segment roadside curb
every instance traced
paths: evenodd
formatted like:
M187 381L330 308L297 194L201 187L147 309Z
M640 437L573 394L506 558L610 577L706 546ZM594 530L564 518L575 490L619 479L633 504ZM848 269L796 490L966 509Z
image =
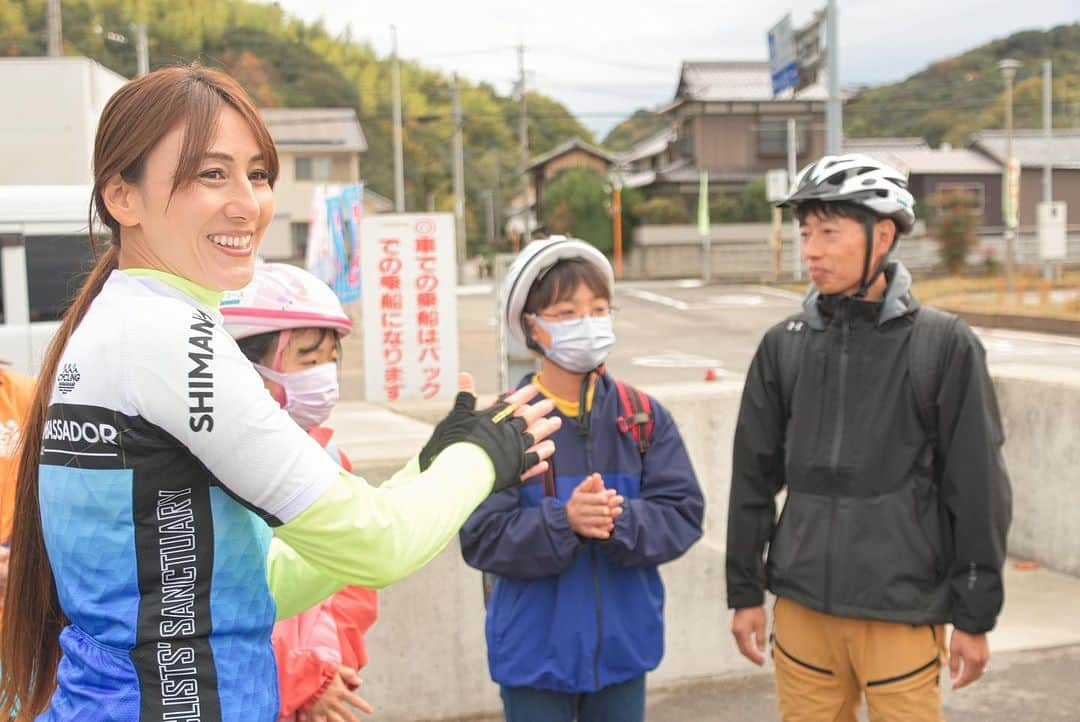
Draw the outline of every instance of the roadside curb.
M971 326L976 326L1074 336L1080 337L1080 320L1027 316L1012 314L997 314L972 312L944 306L939 307L956 314Z

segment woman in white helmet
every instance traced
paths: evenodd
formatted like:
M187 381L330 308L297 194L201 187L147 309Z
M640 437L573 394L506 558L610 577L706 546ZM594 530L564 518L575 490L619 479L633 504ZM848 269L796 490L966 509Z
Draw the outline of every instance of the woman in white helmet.
M644 719L645 674L659 664L663 649L662 583L656 567L681 555L700 537L704 504L700 488L674 421L654 399L611 377L603 364L615 341L612 325L613 270L605 257L587 242L554 236L528 245L509 269L501 309L511 333L541 358L539 373L522 379L521 385L531 383L557 406L551 416L562 420L550 469L518 489L494 495L474 512L460 533L464 558L472 566L497 576L488 604L486 634L491 677L500 685L507 722L636 722Z
M224 295L221 308L226 329L261 375L270 394L302 429L321 444L346 471L353 471L349 457L332 443L333 430L324 426L338 400L342 341L352 330L352 323L334 292L326 284L305 270L284 263L258 264L251 283L241 291ZM358 670L367 663L364 634L378 616L376 591L351 585L309 609L275 624L272 637L277 665L281 722L303 719L323 719L332 713L345 722L356 720L349 705L371 714L372 709L356 692L359 685Z

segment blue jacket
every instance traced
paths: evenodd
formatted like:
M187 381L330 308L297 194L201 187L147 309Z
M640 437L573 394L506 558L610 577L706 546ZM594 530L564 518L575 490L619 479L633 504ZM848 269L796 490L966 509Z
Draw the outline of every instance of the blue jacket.
M630 434L618 431L616 420L624 413L613 378L600 375L587 425L566 416L555 437L555 495L546 495L539 476L521 486L494 494L474 512L460 533L463 556L470 566L499 575L488 603L486 635L490 673L494 681L505 686L538 688L570 693L590 692L640 676L658 665L663 655L663 586L656 566L681 556L700 536L705 502L683 442L669 413L650 397L655 423L650 446L643 458ZM565 506L575 488L592 472L600 472L606 488L613 488L626 499L610 540L583 539L570 529Z

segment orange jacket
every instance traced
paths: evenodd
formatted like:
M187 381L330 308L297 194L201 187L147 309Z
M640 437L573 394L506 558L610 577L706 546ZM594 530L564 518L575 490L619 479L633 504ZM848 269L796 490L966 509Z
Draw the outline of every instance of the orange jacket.
M32 402L35 380L22 374L0 367L0 542L7 544L10 539L14 513L15 487L15 473L17 466L17 453L24 423Z
M281 721L294 720L297 711L314 703L338 673L339 665L359 669L367 663L367 657L363 635L377 618L377 596L375 591L352 585L333 595L316 606L298 615L278 622L274 628L272 638L278 670ZM325 428L315 428L308 433L327 448L333 431ZM338 451L343 468L351 472L351 464L346 456Z

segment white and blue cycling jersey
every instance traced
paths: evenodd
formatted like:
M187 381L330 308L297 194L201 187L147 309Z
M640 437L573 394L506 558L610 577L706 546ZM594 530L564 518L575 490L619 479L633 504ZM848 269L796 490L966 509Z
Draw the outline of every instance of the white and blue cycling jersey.
M421 475L415 462L377 489L346 473L268 395L257 373L222 327L216 296L178 278L150 271L115 271L66 345L52 389L39 470L39 495L44 536L61 606L70 623L62 632L57 687L43 720L211 722L276 721L278 708L275 664L269 637L274 620L302 610L348 583L379 588L410 573L433 557L490 490L494 474L487 456L471 443L451 446Z

